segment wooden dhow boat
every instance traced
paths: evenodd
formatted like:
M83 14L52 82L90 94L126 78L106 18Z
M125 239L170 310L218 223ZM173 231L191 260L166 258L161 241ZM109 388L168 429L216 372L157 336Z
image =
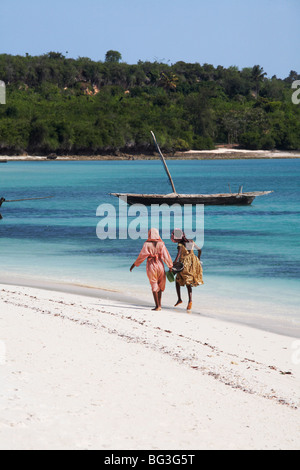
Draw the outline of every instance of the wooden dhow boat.
M203 194L181 194L177 193L176 189L164 157L160 149L155 136L153 132L151 131L152 136L171 185L173 192L169 194L146 194L124 193L110 193L112 195L127 201L127 203L131 205L136 204L143 204L147 206L154 204L163 204L163 203L171 205L176 203L180 205L190 204L195 205L199 204L210 205L250 205L254 200L257 197L272 193L274 191L265 191L243 192L243 188L242 185L237 193Z
M29 198L13 200L7 200L3 197L0 198L0 208L2 207L3 203L10 203L28 201L38 200L51 199L54 197L52 196L46 196L48 197L43 197ZM0 215L0 220L4 219L3 218L1 214Z

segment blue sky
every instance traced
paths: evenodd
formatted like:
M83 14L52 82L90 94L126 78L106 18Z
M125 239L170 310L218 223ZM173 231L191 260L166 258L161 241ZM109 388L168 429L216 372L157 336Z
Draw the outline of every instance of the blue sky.
M111 49L121 52L124 62L135 63L139 60L160 61L174 63L181 60L189 62L209 63L226 67L233 65L241 68L260 64L270 77L274 75L284 79L292 69L300 73L300 56L299 52L300 36L300 0L125 0L0 0L0 53L40 55L52 51L61 52L69 57L89 57L94 60L104 60L106 52Z

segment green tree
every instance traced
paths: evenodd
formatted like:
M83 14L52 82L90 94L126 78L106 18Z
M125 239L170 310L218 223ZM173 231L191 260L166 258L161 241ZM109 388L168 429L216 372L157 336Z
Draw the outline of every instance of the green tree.
M35 148L41 146L44 142L46 138L48 135L48 129L45 123L43 122L39 122L34 120L32 123L29 136L29 147L31 148Z
M263 71L263 68L258 65L254 65L256 66L253 66L251 75L252 81L253 81L255 86L256 98L258 98L261 84L263 82L264 78L267 74Z
M296 71L292 71L287 79L267 78L261 66L244 68L240 72L237 67L215 67L209 64L190 64L182 61L172 65L157 62L142 62L132 65L121 62L121 54L116 51L108 51L105 62L96 62L87 57L67 58L60 53L52 52L38 56L14 56L0 53L0 79L6 83L7 105L0 105L0 153L18 154L25 151L43 155L54 152L58 154L87 154L116 153L118 149L131 153L152 151L150 129L155 130L163 149L171 152L191 148L213 148L215 143L236 143L248 148L300 149L300 107L291 103L291 81L300 77Z
M186 111L186 117L192 125L194 132L197 136L206 137L212 137L214 132L214 125L213 112L209 102L209 95L207 91L203 89L201 92L195 93L191 93L185 100L184 106Z
M165 90L174 91L176 90L178 81L178 77L173 73L168 73L162 72L160 78L159 83Z
M112 50L108 50L105 56L105 62L114 63L118 63L122 60L122 56L120 52Z

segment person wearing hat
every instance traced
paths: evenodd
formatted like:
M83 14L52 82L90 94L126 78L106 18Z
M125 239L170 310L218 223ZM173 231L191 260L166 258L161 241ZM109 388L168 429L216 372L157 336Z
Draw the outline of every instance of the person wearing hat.
M166 277L164 263L167 265L170 271L172 270L173 264L171 257L164 243L161 238L157 229L153 228L148 231L148 238L143 247L137 259L131 267L130 271L139 266L147 259L147 275L152 289L155 305L154 311L160 311L161 309L162 292L164 292L166 284Z
M178 244L178 253L174 263L174 268L178 262L182 263L183 267L180 272L177 273L176 280L176 290L178 298L175 307L179 306L182 302L181 293L181 287L186 286L187 288L189 300L188 302L187 311L190 313L192 309L192 287L204 284L203 279L203 272L200 260L201 256L201 249L197 246L193 240L188 240L186 237L184 232L180 229L176 229L172 232L171 241ZM194 248L198 249L198 258L194 252Z

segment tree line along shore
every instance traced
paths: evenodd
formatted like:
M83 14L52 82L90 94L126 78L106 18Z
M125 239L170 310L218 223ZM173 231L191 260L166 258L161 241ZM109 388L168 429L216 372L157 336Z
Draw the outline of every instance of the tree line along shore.
M160 62L139 62L133 65L122 62L122 55L117 51L108 51L103 61L94 61L85 57L71 59L58 52L52 52L39 56L14 56L0 53L0 79L6 84L6 104L0 105L0 154L4 155L103 156L142 155L153 155L154 148L149 131L154 130L162 149L171 156L190 150L212 150L218 145L228 145L241 149L294 151L300 149L300 106L292 103L292 83L300 78L297 72L291 71L287 78L268 77L261 66L257 65L240 70L234 66L227 68L206 64L178 62L172 65Z

